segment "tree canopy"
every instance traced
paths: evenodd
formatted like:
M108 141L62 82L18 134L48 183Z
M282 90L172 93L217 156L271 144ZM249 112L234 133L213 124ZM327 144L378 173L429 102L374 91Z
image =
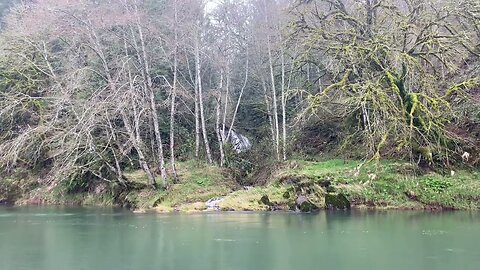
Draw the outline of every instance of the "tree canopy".
M302 152L303 142L316 149L334 138L331 148L337 155L357 155L367 160L394 157L447 166L460 160L464 151L478 157L480 142L480 3L475 0L446 1L434 0L322 0L300 1L274 0L223 1L207 9L203 0L127 1L123 0L97 1L40 0L20 2L7 14L0 38L0 169L7 172L19 167L44 170L50 182L66 181L83 183L91 180L106 181L127 185L123 172L131 168L142 168L148 176L150 185L156 188L155 174L161 175L163 188L176 181L175 160L198 158L224 166L251 166L270 160L282 161ZM253 148L246 156L231 151L230 139L234 130L253 140ZM0 4L0 15L5 4Z

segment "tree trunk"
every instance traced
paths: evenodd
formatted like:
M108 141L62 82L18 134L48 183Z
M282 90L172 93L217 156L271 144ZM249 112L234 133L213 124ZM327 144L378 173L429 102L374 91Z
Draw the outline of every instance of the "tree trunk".
M124 125L137 153L139 159L139 163L144 172L147 174L148 182L153 188L156 188L156 183L155 178L146 160L145 156L141 147L141 144L139 140L140 139L138 130L134 132L131 126L125 111L123 108L121 110L122 118ZM136 114L134 118L137 118ZM134 121L138 122L137 120Z
M270 38L268 37L267 39L268 55L270 72L271 82L272 91L273 109L274 124L275 130L275 148L276 152L277 160L280 160L279 139L279 124L277 108L277 99L276 92L275 79L273 66L273 62L271 50Z
M249 57L248 48L247 46L246 53L246 59L245 76L244 83L241 89L236 105L232 119L226 139L228 141L229 138L231 134L232 129L234 125L235 120L240 104L242 97L248 81L249 65Z
M287 160L286 151L286 108L285 87L285 64L283 47L282 46L281 55L281 69L282 69L281 73L282 87L281 92L282 90L281 96L282 116L282 129L283 149L283 160L285 161Z
M195 38L195 51L196 73L198 93L198 101L200 113L201 126L205 147L208 162L213 163L208 140L208 136L206 128L204 113L203 102L201 71L200 54L199 41L198 34Z
M137 112L135 104L132 105L134 111L135 133L131 126L124 108L121 109L121 113L123 122L128 134L131 141L138 155L139 159L139 164L146 174L150 185L156 190L156 181L154 176L146 160L144 153L143 153L138 121L139 121L139 116ZM131 99L135 97L134 85L132 75L129 67L127 62L128 77L129 87L131 93L129 95ZM125 38L125 53L128 58L128 53L127 42ZM107 69L108 74L107 76L108 80L112 80L111 79L108 68ZM114 87L112 83L110 87Z
M272 142L275 142L275 136L273 120L270 106L270 102L268 99L267 88L266 83L263 77L262 78L262 85L264 92L264 96L267 112L269 120L271 134L272 138Z
M226 120L228 112L229 93L230 85L230 76L229 61L227 58L226 77L226 87L224 103L223 121L222 124L222 140L224 144L226 141Z
M115 163L115 170L117 174L117 176L118 182L124 186L126 186L123 173L121 168L119 160L115 151L115 147L111 147L111 149ZM112 139L118 149L120 148L120 144L117 139L117 134L116 136L115 131L109 117L108 118L108 113L107 116L107 120L110 132L111 132Z
M194 84L195 91L195 95L194 99L195 105L195 157L199 159L200 141L200 121L199 104L199 100L198 81L198 77L196 74L196 67L195 70L195 86Z
M144 77L147 81L146 85L146 89L149 96L151 114L154 126L154 131L157 144L158 158L159 162L158 167L161 175L163 188L167 188L167 175L165 165L165 161L164 156L162 139L161 137L159 124L157 108L156 109L155 94L153 88L152 80L150 74L149 66L148 61L142 29L139 22L137 17L137 25L139 33L141 47L144 67L143 73Z
M222 137L220 133L220 110L221 105L220 98L217 98L216 103L217 101L216 114L216 127L217 139L219 144L220 158L220 167L223 167L225 163L225 156L223 146L224 143L223 142Z
M174 2L174 53L173 76L173 83L171 95L171 99L170 122L170 161L172 170L172 174L175 182L177 181L177 177L175 155L175 150L174 152L175 144L175 114L176 110L175 106L176 100L177 76L178 60L177 56L178 48L177 50L178 44L178 35L176 27L177 27L177 8L176 4L177 4L176 0Z
M221 100L222 94L221 96L221 91L223 87L223 72L221 72L220 80L220 84L218 94L216 98L216 131L220 154L220 166L223 167L225 163L225 156L223 147L224 143L223 136L222 138L220 127L221 106Z

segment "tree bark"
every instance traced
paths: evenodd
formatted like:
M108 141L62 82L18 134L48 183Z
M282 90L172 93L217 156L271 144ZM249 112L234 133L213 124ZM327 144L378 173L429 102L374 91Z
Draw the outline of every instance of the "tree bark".
M175 182L177 181L177 176L175 156L175 128L176 98L177 82L178 78L177 77L178 59L177 55L178 51L178 44L177 21L177 2L178 1L174 0L174 53L173 76L173 83L171 95L171 99L170 122L170 160L173 177Z
M224 102L223 122L222 123L222 140L224 144L226 141L226 120L228 112L229 95L230 83L230 70L228 57L227 57L226 76L226 88Z
M272 138L272 142L275 142L275 134L273 120L270 106L270 102L268 99L268 92L265 80L262 75L262 85L264 92L264 98L266 106L268 118L269 120L271 134Z
M282 116L282 127L283 153L283 160L285 161L287 160L286 151L286 133L287 135L286 126L286 108L285 87L285 63L283 46L282 45L281 56L281 70L282 68L281 75L282 85L281 92L282 90L281 96Z
M155 178L147 162L141 146L139 133L137 128L134 129L137 131L133 131L133 130L127 116L124 108L122 108L121 111L122 119L130 139L132 142L137 153L139 159L139 163L144 172L147 174L148 182L153 188L156 188L156 183ZM136 114L134 118L137 118ZM133 107L135 108L135 104ZM137 120L134 121L138 122Z
M196 34L195 39L195 51L196 73L196 77L198 93L198 105L199 105L201 125L207 159L209 163L213 163L208 140L208 136L206 128L203 103L202 83L201 72L200 51L200 47L198 34Z
M194 110L195 116L195 157L199 159L200 141L200 122L199 103L198 78L196 70L196 63L195 65L195 86L194 84L195 91L195 95L194 99L195 105L195 112Z
M275 80L272 55L271 50L270 38L268 36L267 38L267 42L268 54L271 82L272 91L273 109L274 124L275 130L275 148L276 152L277 160L280 160L279 139L279 124L277 106L277 99L275 81Z
M248 81L249 67L249 57L248 48L247 46L246 53L246 59L245 74L244 83L241 89L236 105L232 119L227 136L226 135L226 140L227 142L231 134L239 107L241 102L242 97Z
M131 128L130 122L124 108L121 109L121 113L123 122L125 127L139 158L139 163L144 172L147 174L148 181L151 186L156 190L156 181L154 176L147 162L144 154L142 149L142 145L138 122L140 117L137 112L135 104L132 105L134 111L135 131ZM130 68L127 62L128 80L130 93L129 95L131 99L135 97L134 85L132 76ZM125 39L125 55L128 57L127 41ZM111 77L109 74L109 69L107 68L108 73L107 78L111 81ZM114 87L112 82L111 87Z
M223 167L225 163L225 156L223 147L224 143L223 136L222 138L220 127L221 106L221 100L222 94L221 96L221 91L223 87L223 72L221 72L219 90L218 89L218 94L216 98L216 131L220 154L220 166Z
M110 147L114 158L115 163L115 167L114 170L116 171L117 175L117 179L120 184L124 186L126 186L126 184L123 173L121 168L120 163L118 158L114 147ZM119 149L121 148L120 144L118 141L117 136L114 129L110 119L107 114L106 118L108 123L109 131L111 132L111 136L114 143L115 141L116 148Z
M146 51L145 46L142 30L140 25L138 23L138 28L140 39L143 58L144 70L143 72L146 80L147 80L146 86L149 97L151 114L154 126L154 131L157 144L158 158L159 162L158 167L161 175L163 188L167 188L168 185L167 180L167 175L166 171L162 140L160 132L159 122L155 99L155 94L153 88Z

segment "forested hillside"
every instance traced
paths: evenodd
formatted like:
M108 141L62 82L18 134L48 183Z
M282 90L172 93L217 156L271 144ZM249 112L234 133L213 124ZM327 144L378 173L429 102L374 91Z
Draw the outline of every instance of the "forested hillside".
M385 159L403 160L431 170L479 167L480 160L480 2L476 0L445 1L441 0L247 0L243 1L223 0L215 4L199 0L121 0L99 1L38 0L19 3L5 16L0 39L0 174L7 176L20 171L40 176L43 184L54 186L67 183L70 190L83 190L91 184L101 182L129 187L131 181L125 174L138 169L143 170L152 188L166 188L182 180L175 164L195 159L225 168L239 183L269 167L292 159L335 158L378 162ZM0 16L8 3L1 1Z

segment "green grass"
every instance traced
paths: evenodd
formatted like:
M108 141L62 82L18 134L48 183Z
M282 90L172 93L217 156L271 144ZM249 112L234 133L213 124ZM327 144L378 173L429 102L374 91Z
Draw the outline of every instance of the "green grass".
M379 162L363 163L359 161L329 160L322 162L292 161L286 169L281 170L276 177L277 181L283 181L294 178L313 182L327 180L331 181L336 190L343 193L358 207L414 209L422 208L435 209L480 209L480 175L478 171L461 170L455 171L453 176L449 173L444 175L432 172L424 174L414 165L407 162L386 160Z
M210 199L216 197L223 196L230 193L237 187L235 183L227 178L223 170L219 167L196 161L188 161L186 162L178 162L177 166L178 182L170 185L168 190L152 190L148 188L138 191L132 191L127 196L127 200L139 208L149 208L156 207L162 210L169 209L175 209L188 211L192 208L199 208L199 202L205 202ZM147 178L143 171L139 170L137 171L129 172L125 174L130 181L140 183L147 183ZM157 177L157 183L162 181ZM188 205L194 205L191 207L185 207ZM168 180L172 182L173 178Z
M228 179L220 168L196 161L178 163L179 183L172 185L168 191L154 191L148 189L128 194L130 200L135 202L136 206L142 208L156 208L163 212L175 209L187 212L204 210L204 202L214 197L226 196L219 206L224 210L251 211L264 211L272 208L259 201L265 194L277 209L289 209L294 201L295 193L291 191L296 187L311 185L318 189L318 183L327 180L331 182L334 190L346 195L355 207L390 209L480 209L480 175L477 171L457 170L453 176L449 174L443 175L434 172L424 173L413 164L404 161L386 160L378 162L364 162L352 160L342 160L334 159L325 161L314 161L294 160L282 165L272 177L267 185L253 188L249 190L241 190L233 181ZM147 179L142 171L136 171L126 174L130 180L146 183ZM309 198L320 206L324 204L323 191ZM292 195L288 198L283 197L288 191Z
M219 204L220 208L224 210L247 211L265 211L271 208L267 205L266 205L260 201L262 197L266 195L271 203L276 206L280 207L285 210L288 210L288 204L292 201L283 196L288 190L288 186L282 185L276 185L272 184L264 187L255 187L248 190L242 190L236 191L226 196L223 201Z
M346 195L354 207L393 209L457 209L480 210L480 172L473 170L459 169L452 175L449 170L444 174L432 172L423 172L414 164L402 161L388 160L364 163L360 161L335 159L324 161L293 160L279 165L268 179L266 185L244 190L221 168L197 161L178 162L177 167L179 182L170 185L168 190L153 190L147 184L147 178L144 172L140 170L125 172L126 177L133 183L131 190L117 189L107 185L101 191L77 193L67 193L60 185L56 188L39 185L36 179L22 175L0 180L0 201L10 199L20 204L30 203L95 205L110 206L118 203L138 209L153 209L159 212L170 212L175 210L188 212L205 210L205 201L215 197L225 197L220 206L222 210L262 211L272 209L291 209L297 194L308 194L310 201L321 208L325 205L324 197L326 190L319 186L325 181L330 181L332 187L328 190ZM267 205L260 201L263 196L267 196L271 204ZM161 178L156 179L161 184Z

